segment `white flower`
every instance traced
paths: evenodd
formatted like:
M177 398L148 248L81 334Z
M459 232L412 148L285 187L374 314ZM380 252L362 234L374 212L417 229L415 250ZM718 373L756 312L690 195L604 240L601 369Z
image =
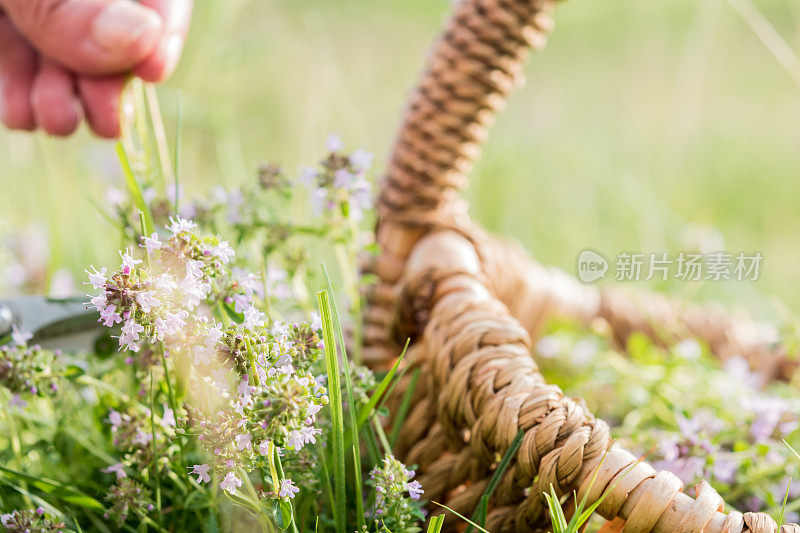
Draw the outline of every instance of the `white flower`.
M420 482L415 480L415 481L408 482L403 485L403 489L407 491L413 500L418 500L424 492L420 483Z
M152 433L148 433L140 429L138 429L132 440L134 443L139 444L143 446L146 446L152 441L153 437Z
M194 465L191 467L192 471L190 473L198 475L197 482L210 482L210 477L208 473L211 467L207 464L203 464L199 465Z
M249 433L241 435L237 434L234 439L236 444L237 450L241 451L246 449L248 450L252 449L252 435Z
M316 435L322 433L321 429L310 427L304 427L299 430L294 430L290 432L288 439L290 445L293 449L298 450L302 449L307 443L316 443Z
M260 443L258 447L259 453L263 456L264 456L268 455L269 451L269 441L265 440Z
M211 371L211 374L215 382L215 386L222 391L227 391L229 387L228 374L228 369L220 369Z
M156 337L162 340L166 336L170 336L175 335L180 332L182 328L187 325L184 319L189 315L186 311L181 310L175 313L166 312L163 318L159 317L155 319L154 324L156 332Z
M259 327L263 327L265 324L266 317L264 313L260 311L253 306L250 307L250 308L244 311L244 326L249 329L255 329Z
M197 229L197 224L191 221L184 219L179 216L174 218L170 217L170 226L167 228L174 234L178 234L183 232L192 233Z
M108 269L103 266L99 272L96 270L94 266L90 265L92 272L85 270L88 276L89 282L92 286L95 291L105 286L107 279L105 275Z
M349 157L349 162L357 172L366 172L372 166L373 158L373 154L362 149L356 149Z
M161 418L161 422L160 423L163 428L174 427L176 426L176 422L173 409L168 408L166 404L163 404L164 413Z
M128 477L124 469L124 465L120 462L103 469L101 469L101 472L106 473L115 473L118 480Z
M108 304L106 295L103 292L102 294L95 296L90 299L90 303L95 307L97 311L101 311L106 308Z
M351 186L356 178L354 174L345 169L340 169L335 172L334 177L334 187L341 189L350 189Z
M330 152L339 152L344 149L344 145L342 141L338 135L334 134L329 134L326 144L326 149Z
M303 166L305 167L300 167L299 172L298 180L303 186L311 188L316 182L318 175L317 171L313 167Z
M280 489L278 494L280 498L293 498L299 492L299 488L295 486L293 482L289 479L284 479L281 484Z
M276 338L280 343L285 342L289 335L289 325L279 321L275 321L270 331Z
M12 341L16 346L21 347L26 346L28 341L33 337L32 333L19 329L15 326L13 326L11 335Z
M136 294L136 301L144 313L150 313L153 308L161 305L161 301L155 297L153 292L149 291L144 291Z
M234 257L235 253L233 249L227 241L222 241L213 249L212 253L217 257L218 257L223 264L226 264Z
M144 236L142 237L143 245L146 249L148 253L151 253L162 248L163 244L160 240L157 233L153 232L150 237Z
M227 491L231 494L236 494L236 488L242 486L242 481L232 472L228 472L223 480L219 485L222 489Z
M124 253L120 250L120 255L122 259L122 263L120 267L122 273L126 275L130 275L133 271L136 265L142 263L142 260L134 259L132 255L133 251L131 247L127 247Z
M311 320L310 325L313 330L318 331L322 329L322 325L321 318L319 314L315 312L311 312Z
M122 328L119 340L120 347L132 351L137 352L140 348L137 342L140 338L139 334L144 331L144 327L136 323L133 319L129 319L127 323Z
M100 310L100 319L106 327L110 327L117 323L122 322L122 318L114 304L108 304L107 306Z

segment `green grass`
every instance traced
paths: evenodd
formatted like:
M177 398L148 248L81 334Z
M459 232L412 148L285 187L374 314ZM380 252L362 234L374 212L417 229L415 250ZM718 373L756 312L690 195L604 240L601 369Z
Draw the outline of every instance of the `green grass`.
M796 237L800 225L797 135L800 122L800 90L738 15L724 0L596 3L573 0L556 8L556 29L545 52L534 55L526 68L528 82L497 121L468 191L473 214L491 229L519 238L541 261L573 271L577 253L588 246L610 255L626 250L678 252L688 247L681 235L692 224L719 229L729 250L760 251L765 255L763 277L758 283L668 284L657 288L699 299L714 298L741 304L757 314L773 315L770 299L778 296L791 305L800 304L800 288L790 283L798 261ZM230 185L251 178L259 161L274 158L290 168L315 161L329 132L338 130L348 143L375 151L379 171L392 141L405 98L422 65L424 52L439 29L450 1L281 0L231 0L227 2L199 2L186 54L175 78L160 89L167 139L174 142L178 110L182 110L180 177L187 197L219 184ZM85 133L67 142L0 131L0 215L11 229L35 220L48 226L54 270L63 265L77 274L90 262L110 262L120 241L117 233L88 205L88 196L102 203L104 184L125 185L110 144L91 140ZM753 0L795 50L800 49L800 8L791 0Z

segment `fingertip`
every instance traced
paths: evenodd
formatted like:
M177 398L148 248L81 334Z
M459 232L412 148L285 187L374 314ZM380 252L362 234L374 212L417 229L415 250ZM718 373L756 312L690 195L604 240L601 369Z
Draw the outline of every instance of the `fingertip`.
M174 72L180 59L184 43L184 39L182 35L175 34L165 39L153 55L133 69L133 74L147 82L159 83L170 77Z
M176 68L180 59L189 27L193 6L193 0L141 0L142 4L155 10L162 18L164 25L164 34L153 54L135 67L133 73L146 81L157 83L163 81L172 75Z
M0 16L0 121L8 128L28 131L35 130L36 124L31 103L31 91L37 63L36 54L24 41L6 18Z
M32 131L36 128L36 123L31 104L30 85L26 87L13 80L6 80L0 79L0 120L7 128L15 130Z
M96 57L101 63L106 61L119 70L132 67L154 53L162 39L164 32L164 25L159 13L153 9L129 0L114 0L98 13L91 23L89 33L99 52Z
M71 74L56 64L45 60L40 67L33 85L31 99L34 116L38 126L45 130L48 134L56 136L66 136L74 133L80 122L82 115L82 108L75 92L74 81Z
M110 76L108 77L79 77L78 82L78 88L84 112L91 130L100 137L110 139L118 138L121 132L120 119L120 106L122 93L127 79L123 76Z

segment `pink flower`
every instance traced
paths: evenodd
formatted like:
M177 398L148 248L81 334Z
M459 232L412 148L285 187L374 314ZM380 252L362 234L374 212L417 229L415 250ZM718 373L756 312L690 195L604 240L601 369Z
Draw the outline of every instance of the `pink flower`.
M25 408L28 404L25 400L23 400L19 394L14 394L9 402L9 407L16 408L20 411Z
M150 237L142 236L143 246L146 248L148 253L158 250L162 249L163 243L159 239L157 233L153 232Z
M109 412L108 418L103 421L110 423L112 427L112 432L116 432L119 427L123 422L121 414L113 409L112 408Z
M205 463L200 465L195 465L190 468L193 470L189 473L198 475L197 481L198 483L205 482L210 482L210 477L208 473L211 467Z
M293 482L289 479L286 479L281 483L278 495L281 498L294 498L297 493L299 493L299 488L295 486Z
M124 465L120 462L103 469L101 469L101 472L106 473L115 473L118 480L128 477L124 469Z
M231 494L236 494L236 488L242 486L242 481L232 472L228 472L222 482L219 484L220 488L227 491Z

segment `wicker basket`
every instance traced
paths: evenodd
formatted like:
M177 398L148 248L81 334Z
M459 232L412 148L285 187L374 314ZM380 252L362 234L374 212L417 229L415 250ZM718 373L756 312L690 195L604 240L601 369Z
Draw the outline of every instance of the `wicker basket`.
M761 325L719 309L683 305L660 296L599 289L582 284L559 270L540 266L515 245L490 236L470 220L460 192L496 112L522 78L522 64L530 48L541 49L552 26L553 0L461 0L431 53L417 90L412 94L380 192L377 240L383 252L366 266L380 281L369 290L364 332L364 360L374 367L386 366L399 351L398 343L413 340L406 363L422 369L396 443L396 455L407 463L416 465L427 496L467 515L474 509L497 463L521 429L524 433L522 444L492 497L487 525L490 532L547 530L549 522L542 494L552 484L559 495L587 495L591 504L607 489L611 489L597 511L608 520L606 531L646 532L775 532L778 525L768 516L755 513L722 512L725 504L705 481L695 487L695 499L683 493L683 485L671 472L658 472L623 449L611 445L607 424L593 417L582 402L565 397L558 387L545 383L531 354L531 341L547 318L557 315L588 321L604 319L621 342L634 331L644 331L663 343L690 336L701 337L721 359L738 353L771 379L788 377L797 365L771 347ZM389 400L399 404L413 377L407 371ZM800 532L800 526L784 525L780 532ZM458 529L458 521L448 517L447 528ZM563 507L567 516L574 507L568 499Z

